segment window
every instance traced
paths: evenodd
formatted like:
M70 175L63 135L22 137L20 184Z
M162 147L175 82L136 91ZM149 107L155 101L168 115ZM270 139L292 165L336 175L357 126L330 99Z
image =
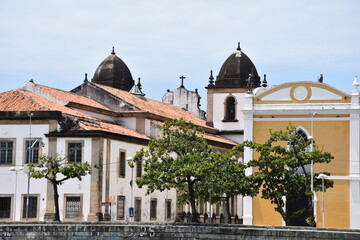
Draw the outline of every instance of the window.
M204 204L205 206L204 201L205 200L201 199L198 201L198 213L201 215L205 214L204 213Z
M125 196L118 196L117 201L117 219L119 220L123 220L125 217Z
M0 197L0 219L6 218L10 218L11 208L11 197Z
M152 198L150 204L150 220L156 220L157 216L157 200L156 198Z
M235 212L236 198L237 197L233 196L230 198L230 214L231 216L235 216Z
M136 168L136 177L141 177L142 175L142 161L141 161L137 163Z
M125 178L126 172L126 155L124 151L120 151L119 162L119 177L124 178Z
M141 221L141 198L135 198L135 213L134 220L137 221Z
M39 157L40 148L40 144L41 140L39 139L35 139L31 140L26 140L26 152L25 150L26 157L25 155L26 160L25 162L26 164L31 163L38 163Z
M13 141L0 141L0 164L12 164L13 158Z
M37 218L37 213L38 201L38 197L36 196L29 196L28 214L28 218ZM24 196L23 199L23 211L22 218L26 218L27 204L27 196Z
M166 214L165 212L165 216L169 221L171 218L171 199L166 199L165 204L165 208Z
M80 198L79 196L67 196L66 199L66 211L65 218L80 218L80 213L81 209Z
M229 121L235 121L236 119L236 110L235 106L236 106L235 98L231 96L227 98L225 104L225 115L224 120Z
M73 162L80 163L82 162L82 143L68 143L68 162L71 163L75 163Z

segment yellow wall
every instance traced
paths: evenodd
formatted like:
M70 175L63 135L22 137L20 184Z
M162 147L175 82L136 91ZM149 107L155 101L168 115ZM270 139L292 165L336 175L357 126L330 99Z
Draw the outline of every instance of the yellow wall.
M324 206L325 212L324 216L325 220L325 227L340 228L350 228L350 220L349 216L350 212L349 186L349 182L346 180L334 180L334 188L328 189L324 194ZM318 222L316 226L321 227L323 226L322 212L322 193L317 191L317 198L318 202L317 207L317 218Z
M331 153L335 157L330 164L317 164L313 167L315 172L320 172L325 171L330 172L332 176L344 175L348 175L349 171L349 121L314 121L313 126L315 143L322 149ZM326 227L334 227L349 228L349 185L348 181L336 181L334 185L334 189L328 190L329 208L325 214L329 214L334 219L326 221ZM269 200L262 199L259 197L253 197L253 223L257 225L282 225L282 217L274 209L274 205L271 205ZM270 137L269 129L276 131L282 129L284 131L290 122L282 121L254 121L253 140L259 143L264 143ZM300 126L311 134L311 121L292 121L292 124L295 128ZM318 204L318 210L321 216L321 200ZM341 223L336 220L340 213ZM254 152L255 160L258 154ZM325 199L327 198L325 194Z

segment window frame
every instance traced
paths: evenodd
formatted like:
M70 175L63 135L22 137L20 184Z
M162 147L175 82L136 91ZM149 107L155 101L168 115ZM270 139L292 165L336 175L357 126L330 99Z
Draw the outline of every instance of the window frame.
M16 139L14 138L0 138L0 143L3 142L12 142L12 146L11 161L10 163L8 162L1 163L0 161L0 166L4 166L15 165L16 156L15 158L16 150ZM0 147L0 152L1 150L1 145ZM1 159L1 155L0 153L0 157ZM8 151L7 149L6 151ZM6 155L7 157L7 154Z
M63 212L63 219L67 221L78 221L83 219L83 195L81 194L64 194ZM71 218L73 217L67 217L67 198L69 197L79 197L79 216L77 217Z
M29 213L28 216L28 221L38 221L39 219L39 218L40 196L39 194L29 194L29 199L36 197L36 217L30 217L30 215ZM21 220L26 220L26 202L27 194L22 194L22 198L21 203L22 201L21 210ZM29 210L31 209L30 200L29 201ZM30 214L30 210L29 212Z
M158 203L157 198L151 198L150 201L150 220L157 220L157 207ZM155 203L155 205L152 204Z
M8 221L13 219L14 211L13 213L14 205L14 195L8 194L0 194L0 198L10 198L10 203L9 216L7 219L6 217L2 218L0 216L0 221Z
M82 140L67 140L65 141L66 149L66 159L67 157L66 162L69 164L71 164L75 162L78 163L83 163L84 161L84 141ZM75 161L70 161L70 154L72 154L68 151L70 151L70 144L81 144L81 162Z
M142 176L142 171L143 165L142 158L140 161L136 163L136 178L141 178Z
M126 150L120 149L119 154L119 158L118 173L118 177L121 178L126 178ZM122 158L122 154L124 154L123 160Z
M31 149L29 149L33 143L33 142L37 141L35 146L33 147L32 152L33 150L32 158L30 157L32 161L31 162L32 163L38 163L39 161L40 154L42 151L42 138L35 137L37 138L25 138L24 141L24 148L23 152L24 156L23 159L24 164L29 164L30 162L30 159L28 159L29 155L28 151L32 150ZM31 141L31 145L29 146L26 144ZM37 154L37 159L34 158L34 154L36 157L36 154ZM38 153L33 153L35 149L37 152ZM34 147L37 145L38 145L36 148ZM35 160L37 161L34 161Z
M126 206L125 208L126 200L126 196L124 195L118 195L117 198L117 220L124 220L126 215ZM123 204L121 209L119 207L119 202L120 200L123 201ZM123 212L122 216L119 216L119 210L123 210L121 211Z
M236 111L237 105L237 101L235 97L231 94L227 96L224 101L224 117L222 121L225 122L238 122L237 117L237 109ZM229 110L230 112L229 105L230 104L229 102L232 98L233 100L233 104L232 102L233 110L233 117L232 115L230 119L230 115Z
M142 198L140 197L135 197L134 206L134 221L139 222L141 222L142 208ZM140 202L139 207L138 209L137 207L137 202Z
M172 209L172 199L165 199L165 221L169 221L171 220L172 212L171 213Z

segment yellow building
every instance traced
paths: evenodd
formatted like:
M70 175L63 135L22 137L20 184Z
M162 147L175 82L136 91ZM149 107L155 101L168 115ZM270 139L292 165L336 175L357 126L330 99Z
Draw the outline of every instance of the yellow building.
M322 82L322 79L317 82L291 82L271 87L267 87L266 75L261 82L253 63L241 50L239 45L237 50L223 63L215 82L211 75L208 87L208 101L207 110L208 116L207 123L219 129L223 135L240 143L244 140L251 140L263 144L270 136L269 129L275 130L285 130L290 123L308 137L312 136L317 145L325 151L330 152L334 157L330 164L315 164L314 172L328 172L332 175L328 179L334 180L334 188L328 189L324 195L324 220L322 216L322 192L316 192L314 210L317 220L317 226L360 229L360 213L359 160L360 110L358 84L357 77L353 83L354 89L351 96ZM269 200L265 200L259 197L244 197L242 201L242 218L244 224L267 225L284 225L280 214L275 211ZM246 149L244 153L244 163L256 157L252 150ZM248 173L252 174L252 169L248 169Z

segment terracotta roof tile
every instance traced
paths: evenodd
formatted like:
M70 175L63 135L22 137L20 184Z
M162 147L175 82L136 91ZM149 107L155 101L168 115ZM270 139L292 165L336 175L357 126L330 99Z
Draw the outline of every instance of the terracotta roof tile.
M73 102L88 106L89 106L101 109L110 110L110 109L95 101L89 98L79 95L66 91L42 85L36 84L35 85L35 86L53 96L68 102Z
M93 119L95 119L76 110L67 107L51 101L39 96L34 93L18 89L19 90L14 90L6 92L0 93L0 111L50 111L48 110L56 111L60 111L64 114L70 115L72 116Z
M199 126L211 129L214 129L208 126L207 126L205 121L199 118L185 110L179 107L172 105L160 102L150 99L143 97L138 97L128 92L103 85L99 84L94 84L97 86L122 99L130 104L135 106L140 109L156 115L171 119L176 119L182 118L186 121L191 122Z
M233 141L218 135L208 133L204 133L203 137L207 140L214 141L221 143L227 144L235 146L239 144ZM163 127L164 123L156 120L152 120L152 122Z
M101 122L93 123L85 121L79 121L81 129L84 130L98 130L113 133L129 136L135 137L148 140L151 139L145 135L133 130L123 126L118 125L105 122Z
M36 101L27 95L21 90L13 90L9 91L0 93L0 111L48 111L51 110L47 107Z

